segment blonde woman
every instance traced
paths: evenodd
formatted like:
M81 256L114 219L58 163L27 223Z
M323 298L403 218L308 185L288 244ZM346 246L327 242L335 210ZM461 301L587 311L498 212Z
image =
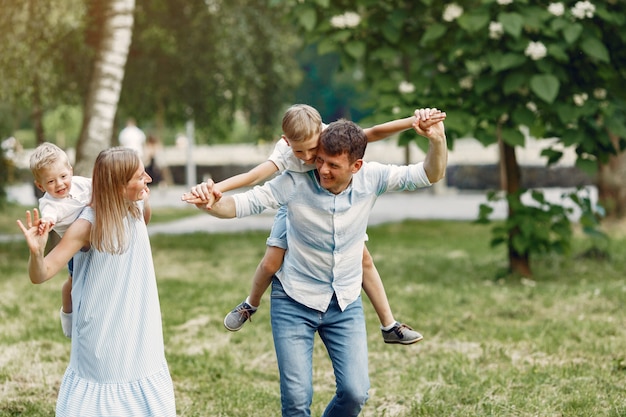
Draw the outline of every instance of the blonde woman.
M150 216L148 183L153 181L146 173L142 162L135 151L125 148L111 148L100 153L95 163L92 179L92 199L77 220L70 226L57 246L44 257L44 250L50 226L46 225L43 235L37 232L41 220L37 211L26 213L26 225L18 220L18 224L24 234L30 250L28 268L31 281L36 284L48 281L74 256L74 271L72 287L73 316L71 358L60 387L56 407L56 416L150 416L176 417L173 386L164 352L160 306L146 221Z

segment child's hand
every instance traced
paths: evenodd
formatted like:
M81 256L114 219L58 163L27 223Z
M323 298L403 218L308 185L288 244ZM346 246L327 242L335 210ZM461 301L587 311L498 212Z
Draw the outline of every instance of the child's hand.
M222 197L222 193L214 187L215 184L211 179L206 182L201 183L196 186L192 187L190 192L182 195L181 199L186 202L195 205L199 208L205 208L209 210L211 209L212 205Z
M38 230L38 234L42 236L45 232L47 227L49 231L50 230L50 228L51 230L55 223L54 221L48 218L41 218L39 221Z
M439 123L444 121L447 116L445 112L435 108L424 108L420 109L416 109L414 115L415 113L416 120L413 125L416 132L421 135L427 137L431 132L431 127Z

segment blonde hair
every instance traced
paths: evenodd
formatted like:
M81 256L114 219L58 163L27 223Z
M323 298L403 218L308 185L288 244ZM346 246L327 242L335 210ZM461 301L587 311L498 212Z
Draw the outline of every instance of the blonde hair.
M282 132L289 141L300 142L308 139L315 135L319 135L322 129L322 118L318 111L314 108L305 104L294 104L284 114L282 122Z
M64 163L68 168L72 168L67 155L61 148L54 144L49 142L44 142L35 148L35 149L29 160L31 171L36 180L40 179L41 171L57 163Z
M141 212L137 203L126 198L125 188L136 172L141 162L137 153L132 149L121 147L115 147L103 151L99 154L94 164L92 180L92 195L90 204L95 212L95 220L91 229L90 240L92 247L100 251L115 254L123 253L128 248L127 217L141 218Z

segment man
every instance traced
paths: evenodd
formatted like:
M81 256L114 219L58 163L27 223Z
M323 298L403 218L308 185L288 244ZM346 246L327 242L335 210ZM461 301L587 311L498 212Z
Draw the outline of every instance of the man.
M419 128L419 119L413 126L416 131L429 139L429 150L423 163L405 166L395 166L363 161L367 140L362 129L352 122L341 120L330 124L322 133L316 159L316 170L303 173L286 172L270 181L247 192L223 197L210 206L209 213L220 218L242 217L260 213L266 209L287 206L288 218L287 236L288 248L283 265L273 280L271 296L271 323L279 369L283 416L309 416L313 393L312 382L312 357L314 337L316 330L326 347L334 368L336 383L336 393L323 414L327 417L346 417L358 415L367 399L369 386L366 332L361 301L362 254L369 214L378 196L387 191L413 190L419 187L426 187L444 177L447 160L446 138L442 121L425 130ZM210 193L213 185L202 183L203 193ZM196 204L206 210L207 204Z
M121 146L133 149L137 152L140 158L143 162L144 147L146 142L146 135L140 128L136 126L136 121L132 118L127 120L126 128L122 129L118 139Z

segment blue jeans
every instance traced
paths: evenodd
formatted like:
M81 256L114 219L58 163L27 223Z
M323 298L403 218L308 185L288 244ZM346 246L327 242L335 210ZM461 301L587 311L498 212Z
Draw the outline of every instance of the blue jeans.
M335 296L325 313L307 307L295 301L285 293L279 280L275 276L272 283L271 300L271 324L280 377L282 417L301 416L310 416L310 407L313 396L312 371L312 357L315 332L317 331L326 348L333 365L336 383L336 393L324 412L323 417L343 417L358 416L367 399L369 386L367 339L363 311L360 297L341 312Z

